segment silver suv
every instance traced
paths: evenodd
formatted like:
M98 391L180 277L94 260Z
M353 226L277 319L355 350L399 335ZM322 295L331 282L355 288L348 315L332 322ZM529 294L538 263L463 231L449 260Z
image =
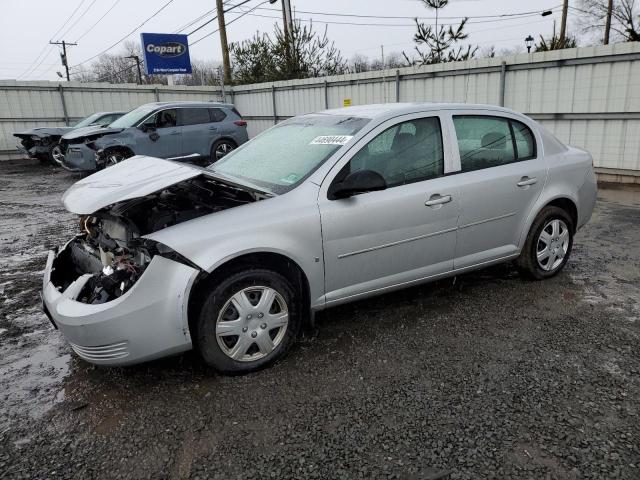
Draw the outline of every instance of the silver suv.
M162 158L207 158L214 162L248 140L246 123L233 105L214 102L174 102L170 103L150 103L136 108L104 128L87 131L71 132L63 136L60 143L64 153L63 167L72 171L93 171L112 165L135 155L146 155Z
M97 364L122 365L153 359L195 347L206 363L226 373L248 372L274 362L292 345L303 323L324 308L502 262L514 261L523 273L534 279L546 279L559 273L569 258L575 233L589 220L596 200L596 181L589 153L564 145L529 117L500 107L447 104L392 104L344 108L296 117L274 126L207 169L139 156L77 182L62 198L67 209L80 215L80 232L62 248L49 254L45 271L43 297L46 311L80 357Z

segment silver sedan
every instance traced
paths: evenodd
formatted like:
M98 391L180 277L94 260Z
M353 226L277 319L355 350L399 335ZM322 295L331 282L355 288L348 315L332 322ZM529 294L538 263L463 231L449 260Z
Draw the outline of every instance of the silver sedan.
M100 365L123 365L141 362L195 348L207 364L224 373L246 373L275 362L291 347L303 325L317 310L503 262L514 261L524 275L537 280L555 276L567 263L576 231L589 220L596 200L596 183L591 156L583 150L565 146L536 122L514 111L491 106L448 104L390 104L343 108L295 117L271 128L207 169L139 155L77 182L64 195L65 208L79 215L79 234L49 256L43 283L44 309L80 357Z

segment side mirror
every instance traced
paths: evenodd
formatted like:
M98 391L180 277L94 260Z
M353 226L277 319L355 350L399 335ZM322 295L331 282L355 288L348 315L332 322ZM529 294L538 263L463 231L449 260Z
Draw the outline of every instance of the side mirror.
M375 191L385 190L387 186L386 182L383 176L377 172L370 170L360 170L351 173L341 182L332 185L329 190L328 195L331 200L347 198L357 194Z
M155 131L155 128L153 126L146 124L142 124L140 127L140 128L144 133L153 132Z

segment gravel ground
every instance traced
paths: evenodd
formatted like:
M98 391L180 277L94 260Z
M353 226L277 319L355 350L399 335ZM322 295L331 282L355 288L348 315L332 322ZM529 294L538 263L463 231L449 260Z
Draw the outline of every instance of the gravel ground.
M0 165L0 478L306 478L373 478L428 479L512 478L517 479L640 478L640 268L640 192L603 190L593 220L578 234L573 254L563 274L544 282L526 281L507 265L325 311L285 360L268 370L242 377L220 377L207 371L192 353L130 368L95 368L77 359L39 310L39 291L46 249L67 239L75 229L75 219L61 208L59 196L77 177L53 168L26 162Z

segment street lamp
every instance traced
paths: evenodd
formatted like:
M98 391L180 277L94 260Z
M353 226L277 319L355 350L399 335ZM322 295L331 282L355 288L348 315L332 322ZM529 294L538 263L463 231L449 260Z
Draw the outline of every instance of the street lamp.
M525 38L525 44L527 48L528 53L531 53L531 49L533 45L534 41L534 38L530 35Z

